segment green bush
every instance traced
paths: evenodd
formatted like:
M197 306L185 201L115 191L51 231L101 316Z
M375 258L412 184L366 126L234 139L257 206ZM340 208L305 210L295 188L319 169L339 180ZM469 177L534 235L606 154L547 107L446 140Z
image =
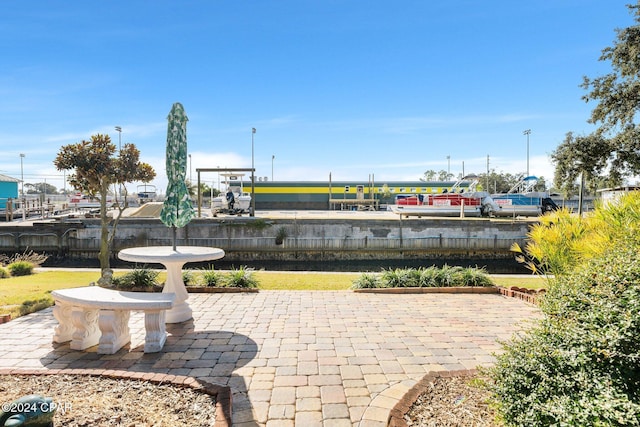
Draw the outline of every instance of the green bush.
M27 261L16 261L9 264L7 268L10 272L12 276L24 276L33 274L34 265Z
M4 254L0 254L0 264L7 265L19 261L25 261L31 263L35 268L41 265L48 259L48 255L36 253L31 250L26 249L23 253L16 253L10 257Z
M55 303L52 298L42 298L37 300L28 300L23 302L19 308L19 312L20 316L22 316L42 310L51 306Z
M461 271L459 277L460 282L460 286L469 286L476 287L495 286L491 278L487 273L485 269L476 267L477 268L466 268Z
M519 337L503 345L504 352L498 356L496 365L488 370L492 378L489 387L494 393L497 409L507 426L607 426L640 425L640 257L635 250L625 248L611 251L569 274L563 275L551 282L548 290L540 305L544 315L540 321Z
M385 287L395 288L400 287L418 287L419 271L413 268L395 268L397 269L384 270L382 274L382 281Z
M225 276L224 281L224 285L228 287L251 288L258 288L258 283L257 279L253 275L253 269L250 269L245 266L242 266L238 269L234 269Z
M112 284L115 288L124 290L131 289L146 289L150 290L157 286L157 278L160 272L144 268L139 268L126 273L121 276L114 276L112 279Z
M186 270L182 272L182 280L185 285L186 286L187 286L194 282L195 278L195 276L193 272L189 270Z
M276 235L275 240L276 245L282 245L284 241L288 235L287 231L284 227L280 227L277 231Z
M370 273L362 273L359 277L355 279L352 283L351 289L382 288L380 287L385 287L383 283L380 279L379 275Z
M527 243L523 249L518 244L514 244L511 249L516 255L516 259L535 273L554 275L568 274L591 260L599 258L620 245L640 248L640 192L633 191L606 205L598 204L595 210L582 216L571 213L568 209L563 209L543 215L527 234Z
M218 272L212 268L205 271L201 274L201 280L204 285L208 287L215 287L219 286L223 284L224 277L222 273Z
M439 271L436 279L441 287L445 287L462 286L460 275L464 268L457 266L449 266L445 264Z
M438 277L440 269L434 266L430 266L432 267L424 268L420 269L420 276L418 280L418 287L439 287L440 283Z
M6 268L2 267L0 267L0 279L2 278L6 278L10 277L10 273L9 272Z
M384 270L381 276L368 273L364 273L359 277L353 281L352 289L373 288L423 287L479 286L494 286L494 283L484 269L480 268L465 268L456 266L452 267L446 265L440 268L434 266L426 268L401 268Z

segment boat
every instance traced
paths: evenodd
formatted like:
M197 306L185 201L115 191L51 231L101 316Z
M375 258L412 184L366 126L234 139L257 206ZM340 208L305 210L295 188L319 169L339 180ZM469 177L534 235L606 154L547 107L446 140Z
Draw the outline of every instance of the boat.
M68 203L69 207L73 208L82 209L93 209L100 208L100 199L96 197L92 197L85 194L80 193L76 193L69 196ZM109 196L107 198L107 207L114 205L114 200Z
M493 200L500 208L493 213L496 216L536 216L559 209L557 205L550 197L548 192L534 190L539 180L536 176L524 176L506 193L491 194Z
M451 188L439 194L412 194L396 196L395 204L388 207L390 211L405 216L441 216L450 217L454 216L469 217L491 216L495 210L499 210L499 206L494 203L488 192L475 190L479 180L476 175L468 175L453 184Z
M138 185L137 190L137 195L138 203L141 205L145 203L152 202L156 200L157 192L156 186L149 184L141 184L143 185Z
M250 212L251 196L249 193L244 191L242 178L245 174L233 173L221 173L225 187L225 191L220 193L218 196L213 198L211 204L211 210L213 217L219 213L236 214L246 213Z

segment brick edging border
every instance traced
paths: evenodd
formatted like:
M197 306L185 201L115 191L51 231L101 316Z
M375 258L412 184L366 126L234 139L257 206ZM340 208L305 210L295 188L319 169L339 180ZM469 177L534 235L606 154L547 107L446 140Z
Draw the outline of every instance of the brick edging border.
M404 287L382 288L365 288L353 289L352 291L356 293L370 293L393 294L406 294L429 293L465 294L496 294L500 293L499 287L493 286L482 287L480 286L475 287L471 286L460 286L458 287Z
M119 379L143 381L147 381L154 384L168 384L173 386L192 389L215 397L216 403L215 427L228 427L232 426L232 395L230 387L217 385L188 376L174 375L160 373L146 372L133 372L121 370L97 369L31 369L9 368L0 368L0 375L79 375L99 377L103 377L111 379Z
M506 297L512 297L533 304L537 304L538 298L546 292L545 288L537 290L517 287L514 286L507 288L499 286L479 287L426 287L422 288L414 287L404 288L400 287L394 288L368 288L352 289L352 292L359 293L396 294L418 294L435 293L458 294L499 294Z
M474 369L470 370L438 371L432 371L428 373L405 394L396 404L390 412L387 427L408 427L408 423L403 419L406 414L411 408L413 404L422 393L428 389L429 384L438 378L471 377L477 375L477 370Z
M511 297L522 300L528 303L536 305L538 301L538 298L542 296L546 293L546 289L543 288L535 290L535 289L522 288L520 287L512 286L508 288L502 287L498 287L500 294L507 297Z

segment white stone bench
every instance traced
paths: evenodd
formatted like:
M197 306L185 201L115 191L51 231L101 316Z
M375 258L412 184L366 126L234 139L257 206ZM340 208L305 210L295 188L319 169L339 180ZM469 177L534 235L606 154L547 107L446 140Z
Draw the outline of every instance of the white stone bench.
M129 321L130 311L143 311L145 315L145 327L146 331L144 353L161 351L167 336L165 325L165 311L173 306L175 298L174 293L154 293L117 291L95 286L84 287L51 291L55 302L53 313L59 324L55 330L53 341L60 343L70 341L70 349L82 350L98 344L97 354L113 354L130 341Z

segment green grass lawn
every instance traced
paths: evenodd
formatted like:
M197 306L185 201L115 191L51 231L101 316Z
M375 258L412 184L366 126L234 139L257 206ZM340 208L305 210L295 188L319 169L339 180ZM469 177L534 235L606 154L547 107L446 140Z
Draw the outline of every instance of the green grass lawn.
M86 286L99 279L100 273L96 271L51 270L39 272L28 276L11 277L0 280L0 314L10 313L13 318L53 305L53 300L50 294L52 290L67 288ZM283 272L271 271L255 271L255 276L259 283L259 289L270 290L348 290L360 273ZM505 287L516 286L535 289L546 287L547 283L545 279L535 276L498 276L491 276L496 285ZM164 282L166 275L162 271L156 279L160 282ZM116 275L125 274L117 271ZM195 274L198 270L192 270Z

